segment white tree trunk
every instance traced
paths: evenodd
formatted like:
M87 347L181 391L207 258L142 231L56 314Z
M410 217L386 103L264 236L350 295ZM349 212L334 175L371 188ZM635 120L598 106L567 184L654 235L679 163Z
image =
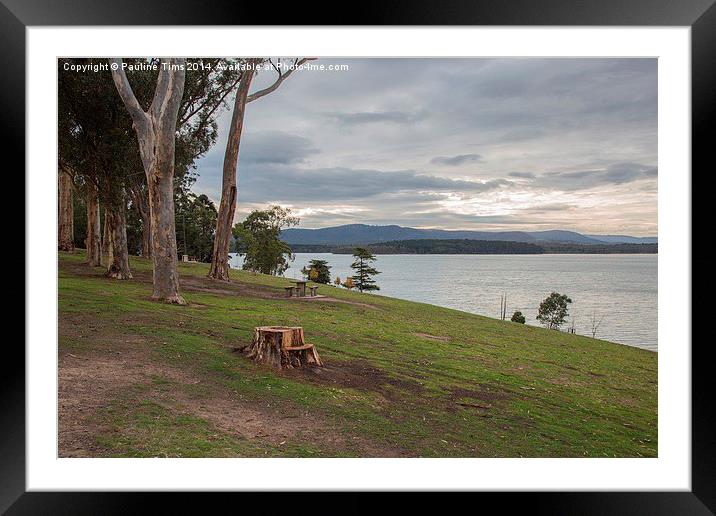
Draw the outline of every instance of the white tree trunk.
M150 208L153 268L153 298L171 303L187 304L179 294L179 279L177 269L177 252L175 230L173 192L176 123L185 81L185 60L177 58L162 59L154 97L149 111L145 112L136 99L122 67L122 59L110 59L111 64L119 68L111 72L118 91L133 120L133 126L138 138L140 154L146 175L149 192L149 204Z

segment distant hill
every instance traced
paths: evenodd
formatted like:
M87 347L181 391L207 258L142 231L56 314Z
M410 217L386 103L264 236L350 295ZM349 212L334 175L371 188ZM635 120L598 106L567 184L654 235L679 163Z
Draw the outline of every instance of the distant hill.
M533 232L519 231L506 231L500 232L428 229L418 229L395 225L377 226L361 224L352 224L318 229L289 228L281 233L281 238L289 244L316 245L351 245L422 239L445 240L456 240L460 239L533 243L544 242L583 244L626 243L656 243L656 237L643 238L611 235L604 237L597 235L584 235L576 232L561 230L537 231Z
M591 238L597 239L603 242L610 243L619 243L642 244L654 244L658 243L658 237L637 237L622 235L585 235Z

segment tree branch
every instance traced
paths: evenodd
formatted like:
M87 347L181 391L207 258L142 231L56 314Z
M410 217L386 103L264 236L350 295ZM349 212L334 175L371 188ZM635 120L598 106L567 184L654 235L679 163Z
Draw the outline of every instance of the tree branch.
M126 107L134 123L143 128L147 126L147 115L142 108L134 94L125 72L122 66L122 59L118 58L109 58L112 75L116 88ZM117 69L112 69L112 65L116 65Z
M272 63L271 63L277 71L279 76L273 84L266 88L249 95L246 101L248 103L258 99L275 91L291 74L294 70L304 63L311 60L315 60L317 58L302 58L294 63L293 67L284 74Z
M172 67L172 69L167 71L167 84L162 86L164 91L161 94L161 103L157 105L158 110L155 119L161 126L172 127L173 133L176 129L177 117L184 89L186 71L185 66L186 62L185 58L173 58L168 60L167 66ZM156 90L160 89L159 83ZM158 99L155 94L155 101Z
M220 95L213 108L208 112L207 117L208 119L224 101L227 96L233 91L234 87L239 83L241 76L239 76L236 80L230 83ZM205 106L209 104L210 100L207 99L194 109L184 114L179 120L176 127L181 127L195 115L202 110Z
M170 80L170 74L168 66L172 63L172 60L167 60L163 58L160 61L160 68L154 94L151 105L148 112L152 114L154 121L158 119L165 99L168 92Z

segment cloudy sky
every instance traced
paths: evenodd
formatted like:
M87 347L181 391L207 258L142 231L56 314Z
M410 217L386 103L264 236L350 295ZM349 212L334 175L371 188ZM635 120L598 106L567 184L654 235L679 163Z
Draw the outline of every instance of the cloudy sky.
M313 228L352 223L389 224L430 228L490 230L568 229L588 233L614 233L648 236L657 235L657 60L649 59L480 59L318 59L314 64L348 64L349 71L296 71L277 91L248 105L239 159L237 220L243 219L250 210L276 204L292 208L301 218L300 227ZM223 156L231 113L226 111L219 119L219 141L198 164L199 177L193 189L219 202ZM253 90L272 82L273 73L263 71L255 78Z

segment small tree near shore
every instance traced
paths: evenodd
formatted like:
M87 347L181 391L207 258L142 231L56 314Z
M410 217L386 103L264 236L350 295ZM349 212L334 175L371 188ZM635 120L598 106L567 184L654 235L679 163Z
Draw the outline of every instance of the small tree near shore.
M376 260L374 255L364 248L355 248L353 255L355 259L351 266L355 273L351 278L360 292L367 291L372 291L379 290L379 286L375 284L374 276L381 273L374 268L369 264Z
M266 210L255 210L251 212L244 222L236 224L233 229L233 233L237 240L237 250L240 254L245 256L244 260L243 269L249 271L272 275L281 275L289 268L289 261L293 261L294 256L289 245L280 239L280 233L283 228L294 226L299 223L299 219L291 215L291 210L276 206L272 206Z
M312 259L307 266L302 269L302 273L309 279L315 282L325 284L330 283L330 268L331 268L326 260Z
M526 320L524 316L521 311L515 311L511 318L511 321L514 322L518 323L525 324Z
M556 292L552 292L540 305L537 318L546 328L558 330L561 325L564 324L565 320L568 315L568 305L573 302L568 296L560 294Z

